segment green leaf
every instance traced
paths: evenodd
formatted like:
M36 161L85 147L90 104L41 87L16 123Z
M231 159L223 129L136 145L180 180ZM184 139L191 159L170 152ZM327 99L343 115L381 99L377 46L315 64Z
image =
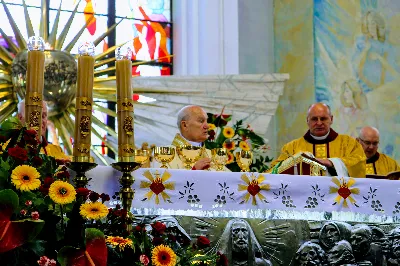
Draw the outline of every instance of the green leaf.
M7 119L0 125L1 130L5 131L12 130L21 129L23 126L20 120L16 117L11 117Z
M0 192L0 209L1 211L3 206L4 207L11 208L12 210L13 211L17 209L19 204L19 199L18 195L12 190L10 189L6 189L1 191ZM6 215L6 213L2 213L2 215Z
M5 170L5 172L10 170L10 166L8 162L6 162L1 159L0 166L0 167L4 172Z

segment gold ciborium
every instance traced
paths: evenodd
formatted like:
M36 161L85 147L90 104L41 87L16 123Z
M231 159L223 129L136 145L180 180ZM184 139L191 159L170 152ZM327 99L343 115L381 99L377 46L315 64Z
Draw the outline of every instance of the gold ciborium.
M215 166L217 171L223 171L226 164L228 160L227 149L225 148L215 148L211 150L212 156L212 162L213 162Z
M185 168L188 170L192 169L193 165L199 160L204 149L203 147L188 145L183 145L176 148L178 156L185 165Z
M236 160L238 165L241 169L241 172L250 172L250 165L252 164L253 160L253 156L252 151L247 151L241 150L240 152L236 152Z
M154 150L154 157L158 162L162 164L163 165L159 168L168 168L167 163L171 162L174 159L175 155L175 148L173 147L155 147Z
M135 162L140 163L142 167L146 167L143 165L145 164L149 161L151 154L150 150L136 149L134 151L134 158Z

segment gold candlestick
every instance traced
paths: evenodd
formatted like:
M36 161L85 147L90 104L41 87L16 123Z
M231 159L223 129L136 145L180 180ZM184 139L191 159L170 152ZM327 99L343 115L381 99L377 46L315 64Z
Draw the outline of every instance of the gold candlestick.
M124 54L121 51L121 47L117 51L116 72L117 94L117 110L118 132L118 162L130 162L134 161L134 154L135 150L134 143L134 130L133 126L134 122L134 109L132 97L133 97L133 91L131 86L132 70L132 65L131 60L132 52L128 47Z
M78 59L77 91L76 96L75 130L74 135L73 160L75 162L90 162L91 131L93 92L94 70L94 47L92 43L86 42L80 46L78 50L80 55Z
M28 128L36 130L39 136L41 136L42 112L43 91L44 83L44 64L45 60L44 49L44 42L42 38L35 36L31 36L28 41L28 56L26 78L26 88L25 111L25 120Z
M77 93L76 97L75 127L74 138L73 157L72 162L67 166L77 173L74 179L75 185L77 187L86 187L88 180L85 173L98 165L90 161L91 133L92 110L93 98L94 64L94 47L93 43L85 42L77 49L80 55L78 59Z
M131 49L128 48L123 54L120 47L117 52L116 70L117 92L118 145L118 162L112 164L112 167L123 173L123 174L119 181L121 185L120 194L121 195L123 208L127 210L128 218L132 217L130 210L132 205L132 201L134 197L134 192L131 187L135 180L131 173L133 171L137 169L141 166L141 163L135 161L134 132L133 125L134 121L133 102L132 98L133 92L131 86L132 70L131 55L132 57Z

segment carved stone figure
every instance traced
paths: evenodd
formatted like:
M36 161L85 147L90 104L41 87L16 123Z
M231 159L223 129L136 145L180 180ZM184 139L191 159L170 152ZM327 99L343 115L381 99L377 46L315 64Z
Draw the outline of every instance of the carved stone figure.
M322 227L320 231L319 238L321 246L327 251L334 247L335 244L342 240L346 240L349 241L350 239L351 231L351 227L348 223L331 221L330 222L326 222Z
M390 231L388 235L389 239L389 247L390 251L388 255L388 259L387 264L389 266L400 265L400 227L396 227L396 228Z
M230 264L228 265L237 266L241 265L252 266L261 265L272 266L271 262L267 259L265 255L261 246L255 236L253 231L248 222L242 219L231 219L227 224L221 237L218 242L218 250L222 253L226 255Z
M308 242L303 243L297 251L295 257L294 264L292 265L301 266L323 266L328 265L325 251L321 248L321 246L317 244L310 241L306 241Z
M372 263L376 257L376 254L372 255L371 247L372 239L372 231L368 225L362 224L358 224L353 227L351 233L351 244L353 249L353 253L356 260L358 264L362 264L364 265L367 263Z
M328 253L328 262L333 266L339 266L343 265L352 266L356 266L352 248L349 242L345 240L340 240L342 241L337 242L334 246Z

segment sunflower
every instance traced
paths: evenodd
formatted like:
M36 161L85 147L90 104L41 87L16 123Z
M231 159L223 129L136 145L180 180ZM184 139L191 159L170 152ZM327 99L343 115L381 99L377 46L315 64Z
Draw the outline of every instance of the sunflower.
M234 150L236 145L235 146L235 142L231 141L225 141L223 144L223 148L226 148L228 150Z
M107 236L106 241L106 243L111 244L115 249L115 247L119 247L120 250L125 250L123 249L127 246L132 247L133 242L131 241L133 240L122 238L124 237L114 236Z
M239 146L241 149L245 151L249 151L250 149L250 148L247 142L245 141L240 141Z
M215 129L216 127L214 124L210 123L208 123L208 130L210 131Z
M49 192L49 196L55 203L64 205L72 202L75 200L76 194L75 188L70 184L66 182L62 181L55 181L50 185Z
M109 212L107 206L100 202L91 202L89 203L81 204L80 211L81 216L87 219L90 219L99 220L107 216L108 212Z
M18 189L22 191L27 191L34 190L40 187L41 183L39 179L40 175L38 171L34 167L26 165L20 165L15 168L12 172L11 176L12 182L16 187Z
M233 163L234 161L234 155L230 152L228 151L227 153L228 159L226 163L227 164Z
M229 138L228 139L233 137L235 134L235 130L234 132L233 128L229 127L225 127L223 130L223 134L225 138Z
M172 266L176 265L176 255L173 250L169 247L164 245L159 245L152 250L152 264L155 266Z

